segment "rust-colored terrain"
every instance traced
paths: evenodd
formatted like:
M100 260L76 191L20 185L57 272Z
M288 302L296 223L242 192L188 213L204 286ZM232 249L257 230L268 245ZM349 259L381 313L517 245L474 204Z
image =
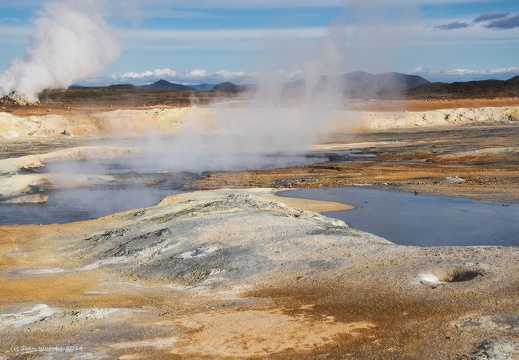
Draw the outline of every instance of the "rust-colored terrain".
M322 216L319 212L349 208L345 204L287 199L276 196L275 189L363 184L390 185L405 191L519 203L519 137L516 98L483 99L358 101L334 122L334 130L308 151L323 155L314 164L282 169L208 173L204 178L185 185L189 192L166 198L159 205L112 215L100 219L66 224L0 226L0 359L335 359L519 359L519 251L517 247L400 247L379 237L350 228L342 222ZM65 92L34 107L5 107L2 111L26 120L5 122L17 136L0 141L1 196L11 190L15 197L34 188L67 186L38 171L48 163L57 159L78 160L83 157L132 155L135 149L126 149L132 132L140 137L150 126L155 131L174 131L190 109L174 110L187 104L190 94L160 93L133 101L130 94L114 93L96 100ZM119 119L124 122L125 140L117 148L94 146L99 137L106 137ZM469 108L453 122L451 113L424 113L420 112ZM120 112L116 117L106 112L128 108L143 112ZM352 122L349 115L377 113ZM114 185L114 180L96 176L93 180ZM208 94L196 103L204 105L216 94ZM52 125L45 115L62 115ZM31 185L31 180L47 176L46 181ZM485 120L494 113L500 116L494 121ZM15 188L25 180L30 186Z
M392 185L402 190L486 200L519 202L519 152L517 146L519 142L519 133L515 124L499 125L488 125L442 128L389 130L354 134L335 134L321 147L328 147L331 154L336 150L362 147L362 152L352 157L330 156L332 161L284 169L222 173L216 173L192 185L196 189L210 189L224 187L271 187L276 188L323 187L360 184L365 185ZM458 181L449 182L449 178L460 177Z

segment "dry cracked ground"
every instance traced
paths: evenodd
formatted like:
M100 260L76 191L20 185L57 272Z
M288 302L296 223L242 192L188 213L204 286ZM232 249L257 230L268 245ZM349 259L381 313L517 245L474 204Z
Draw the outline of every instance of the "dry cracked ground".
M201 190L171 196L152 207L132 210L89 221L65 224L0 226L0 359L237 359L519 359L519 249L515 247L403 247L318 214L329 209L346 208L343 204L295 200L277 197L272 187L322 186L355 183L373 184L388 183L410 190L517 202L517 127L514 117L461 125L449 123L421 128L422 122L432 121L432 112L401 120L412 124L368 130L364 121L356 136L339 128L318 147L330 153L353 148L377 157L330 157L332 161L281 170L217 173L188 185ZM4 141L1 184L4 201L37 194L39 188L66 186L36 170L57 159L80 157L87 153L94 157L133 156L134 148L90 148L86 139L62 134L63 122L54 129L38 127L29 131L53 133L36 141L18 137ZM82 118L76 120L88 134L107 130ZM95 178L73 179L76 187L83 181L114 182L118 179ZM371 124L393 115L373 114ZM35 178L47 180L30 187ZM444 178L464 179L452 183ZM173 123L179 118L164 116ZM34 117L30 125L39 124Z

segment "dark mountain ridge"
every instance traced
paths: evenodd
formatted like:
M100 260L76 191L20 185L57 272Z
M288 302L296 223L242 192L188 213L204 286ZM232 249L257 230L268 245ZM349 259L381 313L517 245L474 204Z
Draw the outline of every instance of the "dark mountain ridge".
M152 84L140 86L141 89L147 90L178 91L191 91L195 90L194 88L184 85L172 83L162 79Z
M282 84L283 94L288 97L300 96L307 90L314 92L324 91L328 85L333 84L335 89L342 92L345 98L358 99L433 99L476 98L519 97L519 75L506 80L486 80L448 83L440 82L430 82L421 76L404 74L395 72L376 74L359 71L347 73L339 77L321 76L313 89L306 89L304 80L296 80L288 83ZM258 86L253 84L239 85L228 82L217 84L202 84L189 86L173 83L162 79L154 83L141 86L126 84L111 85L104 87L86 87L74 85L71 89L87 91L90 89L107 90L121 92L133 92L141 90L164 91L188 91L234 93L257 90Z
M404 92L405 96L411 98L463 98L486 98L509 97L515 97L519 96L519 75L506 80L485 80L462 82L458 82L448 83L438 82L423 84L408 90Z
M429 81L417 75L409 75L393 72L377 74L373 74L361 71L347 73L337 78L326 76L320 77L314 89L309 90L318 92L323 91L333 83L333 87L343 92L344 96L348 98L378 98L390 95L396 95L420 85L429 83ZM296 80L285 85L284 90L285 94L289 96L295 96L300 95L302 91L307 91L310 89L305 89L305 80Z
M373 97L390 93L399 93L427 83L428 85L429 81L420 76L414 75L409 75L395 72L391 72L378 74L372 74L365 72L353 72L342 75L341 79L342 84L342 89L345 95L350 98L361 97L359 98Z
M247 90L252 86L250 85L236 85L230 82L225 82L218 84L208 84L190 85L190 86L172 83L168 81L162 79L152 84L140 86L139 88L145 90L177 91L205 91L228 92L239 92Z
M217 84L210 84L205 83L201 84L195 85L190 85L193 89L201 91L209 90L213 89L216 85Z

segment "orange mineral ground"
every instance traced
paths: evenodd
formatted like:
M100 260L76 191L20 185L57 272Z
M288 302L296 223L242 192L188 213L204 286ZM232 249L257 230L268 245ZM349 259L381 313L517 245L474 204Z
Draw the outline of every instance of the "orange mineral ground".
M519 100L505 98L489 100L405 101L360 102L337 114L328 133L308 150L331 154L352 149L374 156L319 161L304 165L274 169L214 172L184 186L188 192L168 197L155 206L127 211L92 220L62 224L0 226L0 359L251 359L513 359L519 357L519 251L517 247L403 247L320 214L326 211L348 209L347 204L280 198L274 193L279 189L357 184L391 185L399 190L519 203ZM80 164L81 160L143 157L143 149L132 140L153 133L174 135L197 114L208 131L217 131L210 107L149 106L118 103L106 104L63 103L35 107L3 109L0 115L0 201L46 201L34 196L52 189L87 186L125 186L121 178L97 174L76 174L66 177L45 169L51 164L62 161ZM139 181L159 181L154 176ZM452 183L445 178L461 179Z

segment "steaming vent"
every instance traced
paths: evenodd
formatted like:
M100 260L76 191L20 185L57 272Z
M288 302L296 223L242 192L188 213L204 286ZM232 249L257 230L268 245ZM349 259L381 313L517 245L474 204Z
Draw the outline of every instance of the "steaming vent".
M484 271L480 269L476 269L454 268L447 268L445 269L437 269L429 273L425 273L421 274L413 280L413 283L418 284L433 285L434 288L438 285L450 283L466 282L474 280L484 275Z
M14 58L6 69L0 73L0 95L3 102L15 105L31 105L37 103L39 93L46 89L65 89L76 82L101 72L106 66L114 61L120 53L120 47L113 30L105 21L104 14L101 1L71 0L51 0L43 2L43 8L33 22L34 27L32 36L24 58Z
M14 91L13 91L8 94L0 98L0 105L21 106L35 106L40 104L40 102L38 101L32 102L22 95L18 94Z

